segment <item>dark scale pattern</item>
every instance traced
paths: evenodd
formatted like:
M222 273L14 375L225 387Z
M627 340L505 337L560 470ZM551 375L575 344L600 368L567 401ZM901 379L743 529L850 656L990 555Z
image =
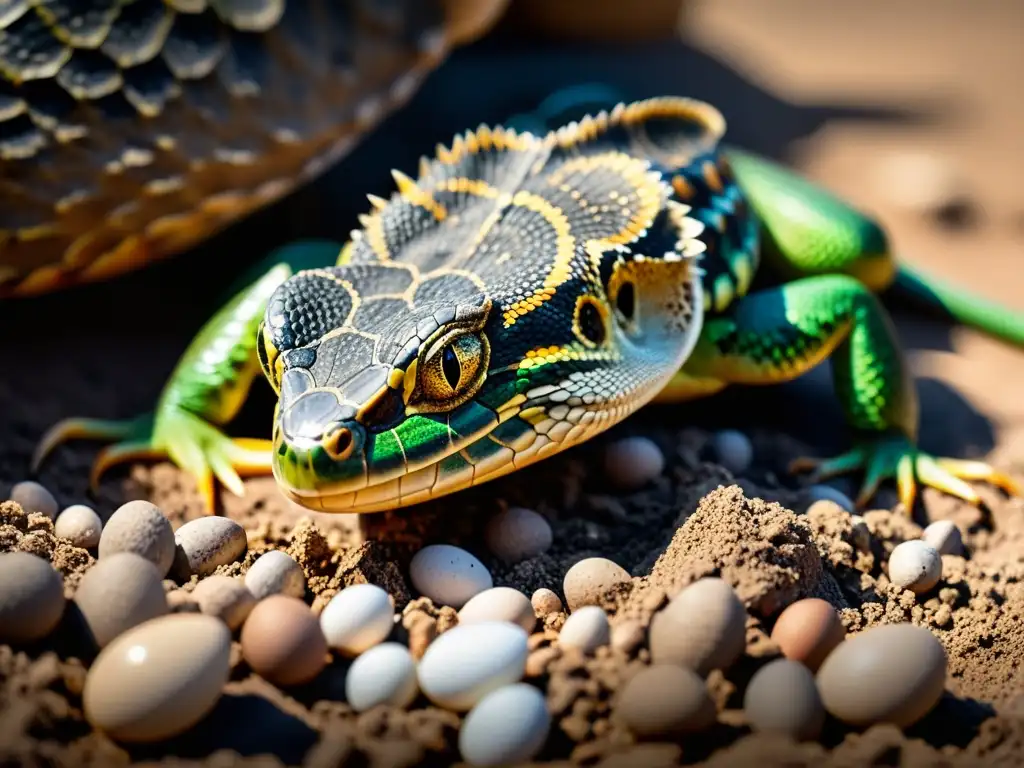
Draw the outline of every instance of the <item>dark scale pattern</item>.
M704 294L713 301L723 276L728 280L734 299L743 296L750 287L750 279L759 268L759 223L749 208L722 155L716 152L698 155L690 163L672 172L672 186L677 199L694 209L692 215L706 225L702 238L707 245L701 265L704 270ZM723 306L717 307L712 303L708 308L710 315L724 311L733 305L730 301Z
M445 52L443 3L418 0L137 0L123 5L119 0L0 0L0 187L0 295L28 295L133 269L151 258L178 252L306 180L411 93L416 81L438 63ZM132 163L121 156L128 147Z
M354 291L336 275L337 270L324 270L300 273L287 282L286 286L274 294L268 304L266 319L271 341L278 350L283 351L305 346L317 340L326 333L341 326L358 300Z
M417 180L396 172L397 190L388 201L371 198L372 208L353 237L345 264L331 272L350 283L358 294L355 309L344 328L326 330L313 370L317 386L345 388L365 366L386 366L403 371L423 352L425 343L446 323L462 324L486 310L485 334L490 343L489 378L477 401L497 406L496 399L516 394L500 372L522 367L535 370L522 382L557 382L575 374L585 377L572 390L602 400L623 397L669 373L693 316L692 294L681 286L693 273L687 262L705 246L693 240L702 231L699 219L673 202L669 174L655 166L654 158L626 153L643 132L643 114L618 114L596 131L581 125L575 138L559 132L542 138L483 128L457 138L450 148L439 147L436 158L422 163ZM663 348L622 350L607 292L615 265L643 258L633 303L646 306L647 321L669 326L669 337L652 326L648 329ZM353 333L374 343L363 345L364 354L345 358ZM398 268L413 281L400 297L393 281ZM304 278L294 278L278 290L284 296L300 288ZM315 343L293 334L292 343ZM689 118L680 121L685 133Z

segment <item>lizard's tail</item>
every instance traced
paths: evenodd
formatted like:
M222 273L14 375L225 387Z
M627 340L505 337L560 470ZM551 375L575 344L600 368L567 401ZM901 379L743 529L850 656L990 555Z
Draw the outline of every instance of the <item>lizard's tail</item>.
M962 324L984 332L1015 345L1024 347L1024 313L1017 312L920 272L901 263L891 289L903 295L925 308Z

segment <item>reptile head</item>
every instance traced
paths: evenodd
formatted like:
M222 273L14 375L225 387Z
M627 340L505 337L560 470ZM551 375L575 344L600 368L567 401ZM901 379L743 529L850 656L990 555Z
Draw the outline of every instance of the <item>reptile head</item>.
M695 258L704 247L698 236L704 227L671 198L671 188L650 161L618 148L586 155L571 152L573 137L555 133L545 139L498 130L470 134L423 167L417 182L399 175L399 190L388 202L378 199L343 254L344 265L299 273L281 285L269 303L258 341L264 370L280 396L274 424L274 470L280 486L293 500L312 509L333 512L370 512L414 504L490 480L583 441L620 420L655 396L692 350L701 327L702 290Z

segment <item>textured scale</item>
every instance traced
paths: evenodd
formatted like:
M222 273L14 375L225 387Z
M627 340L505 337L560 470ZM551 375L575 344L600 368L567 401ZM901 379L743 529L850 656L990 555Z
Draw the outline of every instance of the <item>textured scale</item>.
M404 101L453 44L477 32L487 20L479 8L451 13L444 2L355 0L0 0L0 295L31 295L74 283L102 279L188 247L316 175L388 112ZM503 2L487 0L481 8L501 7Z
M756 220L734 205L725 164L710 183L705 167L722 163L716 148L719 115L711 108L681 98L626 105L541 137L485 126L459 137L422 164L416 180L396 171L397 190L390 200L375 199L337 267L301 272L285 283L269 302L263 335L268 373L281 389L278 477L302 502L337 511L430 497L454 486L479 483L584 440L615 423L654 396L685 359L699 332L703 309L700 289L724 275L736 282L731 295L739 295L748 283L737 263L756 268ZM469 330L462 362L484 379L478 390L445 402L432 399L420 369L433 365L427 353L450 328ZM338 462L318 444L331 424L343 424L356 435L352 455ZM615 310L617 292L628 282L634 287L636 317L621 317ZM690 177L696 209L680 203L671 182L677 173ZM713 270L702 277L695 260L714 244ZM728 227L704 214L718 206L729 208Z

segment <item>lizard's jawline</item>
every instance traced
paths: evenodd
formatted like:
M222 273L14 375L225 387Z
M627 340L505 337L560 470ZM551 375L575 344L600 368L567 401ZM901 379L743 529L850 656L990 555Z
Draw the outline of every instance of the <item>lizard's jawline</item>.
M546 452L539 450L529 457L505 465L478 478L474 474L469 482L435 494L412 493L406 501L400 494L356 506L357 494L375 489L432 466L437 466L445 459L463 450L476 441L485 439L500 422L496 417L493 422L471 434L422 465L408 468L405 473L375 482L367 467L362 480L366 483L357 489L332 492L328 486L305 493L293 488L278 475L277 461L274 462L274 472L281 490L291 501L314 511L343 514L359 514L379 512L408 507L442 498L467 488L483 484L591 439L618 423L653 400L689 357L697 343L703 327L703 285L699 276L695 274L689 283L693 311L674 360L661 377L647 382L643 389L626 406L613 400L602 403L602 411L608 417L583 437L566 443L552 442L547 444L557 446ZM556 404L552 402L545 402L545 410Z

